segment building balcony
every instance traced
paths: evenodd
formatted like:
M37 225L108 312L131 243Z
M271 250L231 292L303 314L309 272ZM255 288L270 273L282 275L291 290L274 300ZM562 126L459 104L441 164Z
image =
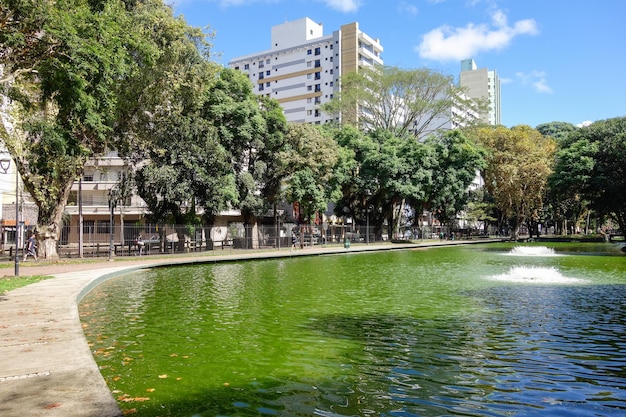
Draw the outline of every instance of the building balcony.
M370 48L365 47L361 47L358 49L360 56L360 60L365 60L368 64L373 65L375 64L383 66L383 61L378 54L374 53Z

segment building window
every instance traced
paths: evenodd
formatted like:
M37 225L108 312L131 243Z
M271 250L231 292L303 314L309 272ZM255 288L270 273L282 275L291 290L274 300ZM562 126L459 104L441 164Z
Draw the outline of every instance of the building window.
M315 60L315 67L317 68L321 66L321 60Z
M110 232L110 224L109 220L98 220L97 225L97 233L100 234L105 234Z
M244 68L245 70L249 70L249 64L244 64Z
M307 86L307 91L312 91L312 86L310 85Z
M312 74L310 73L308 74L307 75L307 79L311 79L312 78Z
M260 68L264 68L264 62L262 61L260 61L258 67Z
M321 90L321 84L316 84L315 87L315 92L320 92Z
M270 87L271 86L271 82L267 82L266 85L266 87Z
M84 174L83 177L83 182L93 182L94 180L93 174Z
M271 63L271 59L266 59L266 64L270 65L269 64Z
M263 84L259 84L258 86L258 90L261 91L265 90L264 89L264 85Z
M321 53L321 49L320 47L316 47L315 50L315 55L320 55Z
M86 234L91 234L95 232L95 221L91 220L84 220L83 223L83 233Z
M312 98L308 97L310 98L307 98L307 102L309 105L312 101Z
M267 76L270 76L271 75L271 71L269 70L267 70L266 73Z
M321 72L316 72L315 75L315 80L320 80L321 78Z
M311 55L312 54L312 50L310 49L307 50L307 55Z
M312 110L307 110L307 116L311 116L312 114Z
M262 73L263 72L259 73L259 79L263 79L264 78L264 74Z
M307 63L307 67L310 67L308 68L312 67L312 61L308 61Z

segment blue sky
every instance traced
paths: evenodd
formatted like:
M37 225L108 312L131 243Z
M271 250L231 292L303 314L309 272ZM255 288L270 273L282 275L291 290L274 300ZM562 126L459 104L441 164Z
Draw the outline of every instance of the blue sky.
M379 38L384 49L383 58L386 64L408 69L430 68L458 78L461 59L473 58L479 67L497 71L501 80L502 100L502 123L507 126L527 124L533 127L545 122L562 121L576 124L626 115L626 31L623 26L626 13L626 1L619 0L384 0L168 0L177 15L182 14L188 23L194 26L208 27L215 32L213 43L217 61L226 66L232 58L270 49L271 26L306 16L324 25L324 35L330 34L344 24L357 21L361 30L375 38Z

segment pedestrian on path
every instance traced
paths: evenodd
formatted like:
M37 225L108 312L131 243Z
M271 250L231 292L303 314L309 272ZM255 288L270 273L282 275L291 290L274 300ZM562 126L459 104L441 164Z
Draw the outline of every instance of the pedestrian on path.
M23 261L25 262L26 261L28 256L32 256L37 262L36 245L36 241L34 237L34 234L31 234L26 243L26 252L25 252Z
M143 249L145 244L142 238L142 236L140 233L136 239L135 243L138 249L139 255L140 257L143 253Z

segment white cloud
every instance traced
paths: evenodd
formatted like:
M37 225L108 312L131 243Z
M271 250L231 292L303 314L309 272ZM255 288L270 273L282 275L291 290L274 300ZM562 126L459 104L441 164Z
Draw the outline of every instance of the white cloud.
M516 77L521 81L523 85L529 85L533 87L538 93L551 93L553 92L552 88L548 84L545 72L535 70L529 73L521 72L516 72Z
M500 10L496 10L491 14L492 24L477 24L470 23L465 27L459 27L455 28L445 25L432 30L424 35L421 44L415 48L422 58L440 61L468 59L483 51L497 50L505 48L511 43L514 38L520 35L534 35L538 33L537 25L534 19L528 19L517 21L511 27L508 23L506 14Z
M402 14L417 15L418 13L418 7L413 4L409 3L405 1L401 1L398 7L400 13Z
M322 0L326 5L331 8L337 10L341 12L356 12L361 5L361 0Z
M580 128L585 127L587 127L593 123L592 121L584 121L581 123L575 125Z

